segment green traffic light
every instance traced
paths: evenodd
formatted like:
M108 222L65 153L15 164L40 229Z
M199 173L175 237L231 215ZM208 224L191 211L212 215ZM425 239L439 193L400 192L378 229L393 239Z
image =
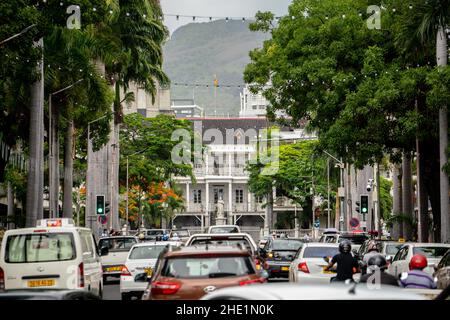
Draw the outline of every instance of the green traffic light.
M363 213L367 213L367 209L365 208L363 208L362 211Z
M97 211L100 213L104 212L103 211L100 207Z

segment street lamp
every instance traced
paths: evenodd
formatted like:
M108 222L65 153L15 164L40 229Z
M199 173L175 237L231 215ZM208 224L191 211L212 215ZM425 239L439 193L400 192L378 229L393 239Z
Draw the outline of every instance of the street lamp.
M20 32L0 42L0 45L2 45L7 42L14 39L14 38L18 37L27 32L34 27L38 25L34 24L32 24L24 29Z
M54 152L52 144L53 140L52 117L52 98L53 96L69 89L73 87L85 79L81 79L66 87L55 92L49 94L48 102L49 104L49 212L50 218L55 218L58 211L58 197L59 189L58 182L56 187L53 182L55 173L54 170L58 170L58 165L53 167L54 154L52 153Z

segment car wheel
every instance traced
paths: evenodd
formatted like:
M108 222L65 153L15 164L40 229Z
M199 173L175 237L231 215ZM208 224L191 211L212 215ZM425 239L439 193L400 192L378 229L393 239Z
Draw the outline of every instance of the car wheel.
M128 301L131 300L131 296L130 295L126 293L122 293L121 295L121 299L124 301Z

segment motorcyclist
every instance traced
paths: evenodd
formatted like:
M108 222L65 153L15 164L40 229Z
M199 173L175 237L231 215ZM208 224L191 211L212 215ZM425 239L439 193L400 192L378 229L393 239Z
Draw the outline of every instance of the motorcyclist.
M362 274L366 274L367 267L368 265L368 261L373 257L380 254L376 241L372 240L370 240L368 244L368 250L366 254L362 257L361 266Z
M339 254L335 255L329 263L327 267L325 267L325 271L329 270L337 263L337 276L331 279L332 282L337 281L344 281L349 280L353 281L353 275L359 268L358 262L351 253L351 244L348 240L343 240L339 245Z
M360 281L361 283L365 283L370 282L368 283L377 284L373 282L379 281L379 284L387 285L400 286L399 282L397 278L385 272L387 268L387 262L385 258L380 254L375 254L369 258L368 262L367 273L361 276Z
M400 281L402 287L409 288L433 289L437 289L437 285L433 278L427 273L422 270L427 267L428 263L427 259L424 255L420 254L415 254L410 261L409 266L410 272L402 274Z

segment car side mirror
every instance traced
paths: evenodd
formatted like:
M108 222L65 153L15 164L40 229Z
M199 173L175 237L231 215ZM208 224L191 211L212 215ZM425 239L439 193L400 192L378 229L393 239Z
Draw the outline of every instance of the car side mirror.
M100 250L100 256L105 256L109 254L109 248L105 246L106 247L102 247Z

